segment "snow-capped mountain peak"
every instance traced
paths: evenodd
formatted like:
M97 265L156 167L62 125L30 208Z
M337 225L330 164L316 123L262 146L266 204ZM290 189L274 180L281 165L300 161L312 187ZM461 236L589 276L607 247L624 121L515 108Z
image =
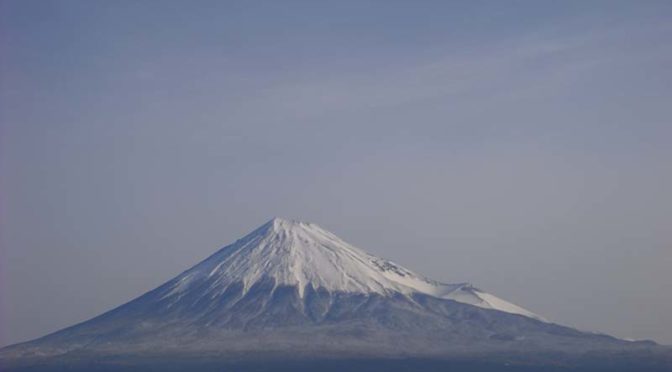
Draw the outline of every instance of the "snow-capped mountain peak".
M45 366L49 370L69 369L78 362L89 371L93 361L105 360L105 367L114 368L115 359L122 365L161 361L157 368L169 367L183 360L206 360L208 370L215 368L211 361L227 361L220 369L228 369L239 364L227 364L232 360L248 360L285 355L301 358L350 358L429 357L435 360L448 357L471 358L476 354L480 363L483 357L491 356L496 364L513 357L529 355L536 362L540 355L549 355L549 365L559 365L555 355L576 355L582 358L588 353L607 352L611 363L611 356L643 349L647 358L654 352L653 345L619 340L605 335L583 332L548 322L520 307L500 299L467 283L445 284L433 281L391 262L371 255L343 241L333 234L314 224L275 218L164 284L99 316L32 341L0 349L0 365L7 361L16 365ZM178 368L193 371L199 368Z
M431 280L389 261L369 254L364 251L345 242L335 235L315 224L279 218L274 218L241 239L217 252L168 283L171 287L163 297L177 301L186 294L197 289L205 296L212 298L222 295L229 287L242 284L244 294L260 282L272 280L275 287L285 286L297 288L301 298L307 288L337 292L388 295L421 293L482 307L542 319L531 312L466 284L444 284Z

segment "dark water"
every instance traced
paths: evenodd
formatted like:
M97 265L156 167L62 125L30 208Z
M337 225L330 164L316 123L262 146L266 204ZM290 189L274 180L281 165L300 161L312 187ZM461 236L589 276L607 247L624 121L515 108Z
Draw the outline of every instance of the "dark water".
M488 363L476 361L453 361L420 359L368 360L310 360L292 361L268 360L260 361L230 362L199 360L146 360L138 361L126 360L58 363L54 365L10 366L0 367L1 371L28 372L86 372L90 371L97 372L117 371L124 372L175 372L179 371L198 372L309 372L333 372L350 371L373 372L428 372L433 371L486 372L530 372L534 371L565 372L624 372L628 371L647 372L672 372L672 366L643 361L618 362L614 361L586 361L579 366L527 365L513 365L505 363Z

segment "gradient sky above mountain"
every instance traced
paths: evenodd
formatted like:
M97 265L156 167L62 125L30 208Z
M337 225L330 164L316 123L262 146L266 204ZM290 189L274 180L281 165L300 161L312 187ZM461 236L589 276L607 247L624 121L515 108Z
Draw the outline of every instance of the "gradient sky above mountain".
M649 338L672 345L672 241L668 230L672 219L672 124L672 2L435 1L241 2L199 1L1 1L0 11L0 345L27 340L89 318L144 293L276 215L318 223L353 244L433 278L448 282L469 281L559 323L631 338Z

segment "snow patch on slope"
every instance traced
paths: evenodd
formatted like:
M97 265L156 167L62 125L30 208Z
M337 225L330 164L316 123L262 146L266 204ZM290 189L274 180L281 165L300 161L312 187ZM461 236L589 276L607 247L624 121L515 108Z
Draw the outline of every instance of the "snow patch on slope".
M464 283L462 284L457 284L455 289L444 293L437 294L437 297L449 299L460 302L469 304L483 308L497 310L515 314L519 314L542 321L548 322L546 319L519 306L504 300L498 297L474 287L468 283Z

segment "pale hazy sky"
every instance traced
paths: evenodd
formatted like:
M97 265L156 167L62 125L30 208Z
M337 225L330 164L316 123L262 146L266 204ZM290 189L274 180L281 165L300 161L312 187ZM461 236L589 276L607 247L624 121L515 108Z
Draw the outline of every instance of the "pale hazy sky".
M149 290L276 215L318 223L357 246L433 278L448 282L467 281L560 323L628 338L647 338L672 345L672 1L327 1L0 1L0 345L31 339L97 315Z

